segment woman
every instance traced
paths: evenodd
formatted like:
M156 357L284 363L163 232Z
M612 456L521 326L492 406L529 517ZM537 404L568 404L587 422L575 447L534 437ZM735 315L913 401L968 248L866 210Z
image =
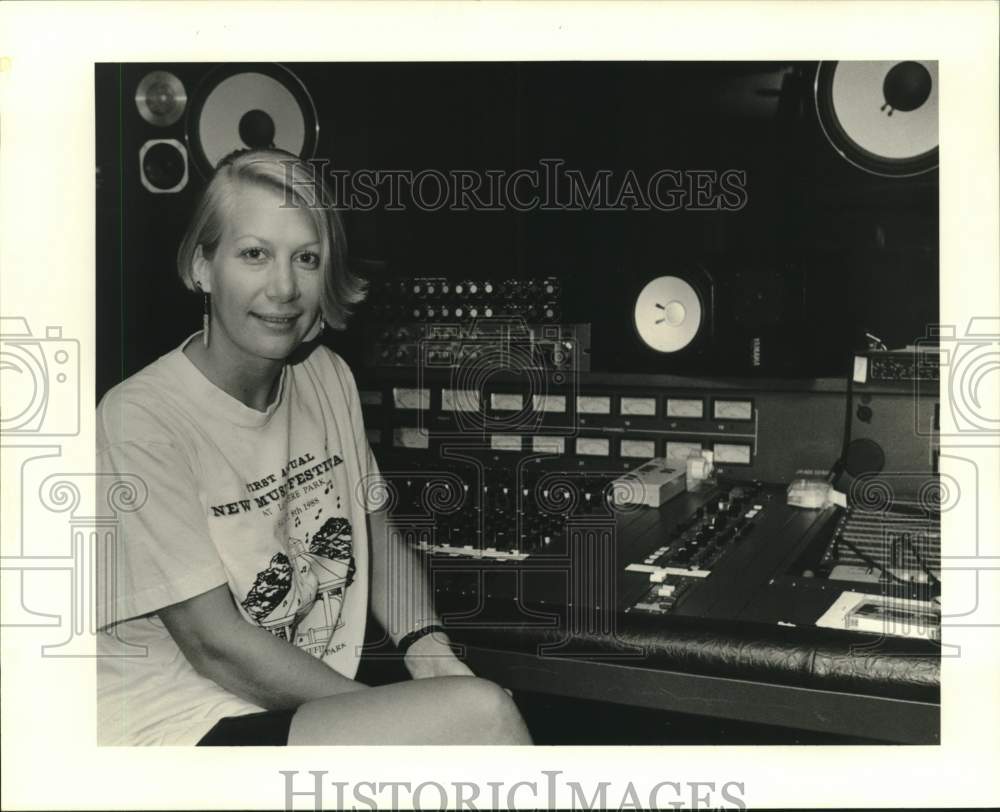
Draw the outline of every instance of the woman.
M204 330L109 392L98 408L98 460L103 471L143 481L146 500L120 519L109 616L99 620L99 709L102 744L303 744L530 743L527 730L506 692L476 677L454 656L432 612L426 580L416 555L395 538L375 503L377 468L365 438L357 389L349 369L339 357L314 340L325 324L342 329L351 305L363 298L362 284L346 269L343 229L318 176L296 157L273 149L237 152L221 163L204 194L177 257L180 276L204 301ZM404 652L411 682L371 688L354 681L369 600L372 611Z

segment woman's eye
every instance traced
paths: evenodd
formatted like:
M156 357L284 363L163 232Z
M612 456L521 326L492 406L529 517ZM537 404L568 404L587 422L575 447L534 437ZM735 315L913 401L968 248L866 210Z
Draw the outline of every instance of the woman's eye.
M246 259L254 262L258 262L264 259L266 255L264 249L260 247L249 247L244 249L240 252L240 256Z
M318 268L320 260L318 254L311 252L303 252L297 256L299 263L309 268Z

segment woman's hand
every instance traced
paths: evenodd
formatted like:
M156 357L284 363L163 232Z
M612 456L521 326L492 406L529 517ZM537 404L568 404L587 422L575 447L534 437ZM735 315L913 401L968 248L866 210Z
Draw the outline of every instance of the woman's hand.
M408 648L404 658L404 664L413 678L418 679L447 676L474 676L473 672L457 658L443 637L436 634L429 634L416 641Z

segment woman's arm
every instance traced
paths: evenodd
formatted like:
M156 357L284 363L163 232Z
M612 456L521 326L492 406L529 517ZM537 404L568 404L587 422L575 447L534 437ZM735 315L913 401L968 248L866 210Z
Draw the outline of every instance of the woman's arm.
M371 609L374 616L387 631L394 642L398 642L405 635L427 625L441 623L434 608L429 578L420 557L401 537L395 530L385 511L370 512L372 586L371 591ZM471 670L455 656L448 644L448 637L442 631L422 637L411 645L405 654L404 663L413 678L443 676L471 676Z
M428 625L440 623L434 608L430 583L421 558L396 532L386 511L366 503L368 510L370 544L371 590L370 607L373 614L396 644L407 634ZM468 676L473 673L453 655L446 634L439 632L420 638L407 649L404 662L413 678L441 676ZM339 356L326 349L347 398L347 405L360 459L364 486L369 489L374 483L368 478L378 473L378 469L366 438L359 393L351 370Z
M267 709L295 708L307 701L340 693L365 689L363 684L347 678L299 648L246 621L237 611L227 586L221 585L202 594L159 610L158 615L185 656L199 674L215 682L230 693Z

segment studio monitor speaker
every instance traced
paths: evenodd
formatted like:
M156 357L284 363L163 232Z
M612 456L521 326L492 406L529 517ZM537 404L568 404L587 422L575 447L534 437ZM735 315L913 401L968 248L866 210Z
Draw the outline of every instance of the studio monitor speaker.
M818 67L815 84L815 101L820 123L828 141L843 158L864 171L885 177L906 177L929 172L938 165L938 66L936 61L856 61L822 62Z
M242 63L238 65L222 65L209 72L194 91L186 120L187 138L195 164L204 177L209 177L221 159L236 149L275 147L307 159L315 156L319 127L316 109L311 96L302 81L289 69L282 65L270 63L256 65Z
M935 381L922 382L918 388L913 381L854 383L850 402L849 427L850 433L843 460L843 468L849 478L863 483L878 483L896 498L913 499L923 492L937 479L938 429L939 398Z

